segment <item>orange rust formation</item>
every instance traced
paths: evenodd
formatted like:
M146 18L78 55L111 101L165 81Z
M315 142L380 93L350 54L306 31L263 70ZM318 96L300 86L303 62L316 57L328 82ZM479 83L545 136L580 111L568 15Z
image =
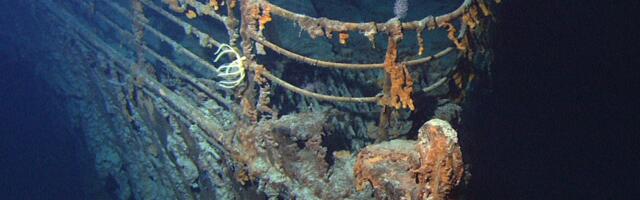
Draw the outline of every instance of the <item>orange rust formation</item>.
M271 12L271 7L269 6L266 6L262 7L262 12L260 17L258 21L259 21L259 31L262 31L265 27L266 23L267 23L273 20L272 19L270 12Z
M473 30L479 23L478 15L478 11L476 7L474 6L473 6L469 8L469 11L462 15L462 20L469 28Z
M179 5L178 0L163 0L164 3L168 4L170 9L175 12L180 13L184 12L185 9Z
M356 178L356 191L362 191L370 184L375 190L378 199L398 199L402 198L411 199L416 199L417 195L410 192L418 188L415 179L415 175L411 173L410 169L416 169L420 167L420 154L415 150L414 146L417 142L406 140L393 140L388 142L383 142L375 145L371 145L361 150L357 157L357 160L354 169L354 174Z
M349 33L347 32L340 32L339 35L339 43L343 45L346 45L349 37Z
M197 17L197 14L192 10L188 10L186 14L185 14L188 19L193 19Z
M399 63L397 62L398 54L398 42L402 41L403 35L398 21L397 26L395 26L392 30L389 37L387 50L384 63L384 69L390 81L390 88L385 92L385 96L380 101L382 105L386 105L397 109L404 108L415 109L412 98L413 88L413 79L405 64Z
M254 81L259 84L261 85L267 83L267 79L263 76L263 74L266 70L264 66L262 65L257 65L254 69Z
M417 36L418 46L419 46L418 55L423 55L425 50L424 39L422 36L422 32L418 32Z
M457 29L450 23L444 23L441 25L440 26L447 29L448 34L448 38L456 45L457 49L461 50L465 50L466 48L466 47L463 42L460 41L457 37Z
M461 149L457 141L457 134L445 120L433 119L423 125L419 130L418 141L400 140L394 140L366 147L358 154L354 172L356 179L356 189L362 192L369 184L374 188L377 199L452 199L454 195L453 190L460 185L464 172Z
M431 197L434 199L450 199L452 190L454 188L460 184L464 173L464 170L461 150L457 140L457 132L445 121L439 120L431 120L420 128L416 148L420 152L421 167L416 170L418 183L420 186L420 198L423 199Z
M229 8L233 8L232 9L236 7L237 1L238 0L230 0L228 1L229 3L228 4Z
M219 10L219 5L217 1L218 0L210 0L209 2L209 6L213 7L213 8L215 11Z

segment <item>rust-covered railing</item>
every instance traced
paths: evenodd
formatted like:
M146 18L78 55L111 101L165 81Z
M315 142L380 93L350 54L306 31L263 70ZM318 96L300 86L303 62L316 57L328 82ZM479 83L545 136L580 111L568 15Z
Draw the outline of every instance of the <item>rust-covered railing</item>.
M268 159L259 155L257 139L270 140L243 132L255 132L258 111L264 112L268 111L270 83L275 83L290 91L323 101L361 103L377 103L383 106L380 116L379 127L384 132L392 109L414 108L412 70L454 52L465 53L469 48L467 32L478 23L479 11L484 11L482 1L464 0L458 8L446 14L438 16L428 16L416 21L402 22L396 18L380 23L374 22L356 23L324 18L315 18L292 12L264 0L211 0L206 3L195 0L132 0L130 6L108 0L88 1L71 0L67 2L50 0L44 0L44 4L61 21L79 26L68 31L89 43L116 63L114 71L131 77L130 83L145 94L159 100L175 115L179 115L185 121L196 125L206 132L207 141L243 165L250 175L244 175L244 179L255 178L268 180L279 176L278 184L282 184L295 196L323 199L320 195L310 192L321 190L305 184ZM346 42L349 34L362 34L373 43L377 33L387 35L387 48L383 63L343 63L308 57L286 49L270 41L261 32L271 23L271 14L296 23L313 38L332 37L333 33L339 33L341 43ZM375 96L365 97L337 96L317 93L296 86L274 75L261 63L255 54L262 53L264 46L284 57L316 67L355 71L359 73L363 70L384 70L385 81L381 92ZM145 9L150 9L183 29L186 35L194 36L201 47L223 49L222 54L232 52L242 56L236 59L236 69L248 74L240 85L218 85L223 78L206 79L164 55L161 50L146 44L145 39L149 34L171 47L173 51L194 63L212 75L236 73L222 70L211 62L216 55L204 58L198 55L194 49L190 49L156 27L146 18ZM422 34L424 30L432 31L439 29L446 31L453 45L436 52L427 52L428 56L401 62L398 53L399 43L407 31L415 31L418 37L418 55L425 55ZM105 42L98 34L75 20L74 16L57 4L70 2L85 8L102 24L115 31L115 35L137 54L135 58L128 57L127 52L118 51L116 45ZM235 123L254 122L241 129L227 130L220 124L212 123L210 114L199 107L202 102L197 100L199 93L213 99L227 110L236 114ZM222 42L177 15L184 15L189 19L204 15L214 19L213 23L221 23L226 27L228 42ZM185 82L190 87L179 89L169 87L162 82L165 77L158 77L152 72L162 70L170 73L163 74ZM420 91L428 93L452 79L446 75ZM117 19L127 18L132 27L125 27ZM454 27L454 20L459 20L460 28ZM151 60L161 63L151 66ZM92 3L105 7L96 8ZM234 17L237 11L240 19ZM183 94L196 94L191 97Z
M416 31L422 39L422 31L426 29L431 30L441 27L447 27L449 31L456 31L451 26L450 21L461 18L472 5L472 0L466 0L455 10L449 13L438 16L427 16L420 20L408 22L398 22L390 21L382 23L369 22L363 23L344 22L325 18L316 18L294 13L263 0L251 0L240 2L231 0L226 3L227 13L239 8L242 16L249 20L255 20L251 23L245 21L245 25L253 24L254 26L265 27L270 20L272 14L296 22L313 37L330 36L332 32L338 32L342 34L348 34L348 32L358 32L363 34L368 38L374 38L377 33L392 33L392 27L401 29L395 33L406 31ZM363 70L368 69L390 69L383 63L362 64L358 63L341 63L320 60L297 54L279 46L271 42L262 35L258 27L252 27L236 30L237 20L221 13L222 4L207 4L191 0L164 1L172 11L194 17L198 15L209 16L225 25L229 31L229 38L237 38L238 30L247 37L242 40L249 40L268 48L288 58L315 66L330 68ZM276 77L264 68L260 70L255 70L260 63L251 56L247 56L250 60L245 63L245 69L264 74L264 77L285 88L299 94L325 101L369 103L379 102L384 95L389 99L381 104L396 107L412 108L412 103L400 103L404 101L409 101L411 91L401 92L405 98L399 98L398 94L394 97L391 92L397 93L402 84L406 90L413 86L406 81L391 81L388 87L388 91L382 91L380 95L372 97L344 97L321 94L303 89ZM186 34L193 35L198 38L201 46L209 48L220 47L223 43L216 40L211 36L165 10L160 6L149 0L138 0L143 4L183 28ZM216 73L216 67L151 26L135 18L145 29L173 47L175 51L184 55L209 69L212 73ZM425 64L453 52L456 48L448 47L430 56L407 61L397 62L398 66L415 66ZM124 16L133 17L122 8L112 2L104 2ZM253 48L243 49L242 55L253 54ZM424 51L423 43L419 38L420 54ZM397 77L405 76L397 72L389 71L396 74L385 73ZM458 37L452 38L452 41L465 36L461 33ZM395 23L400 23L400 26L391 26ZM397 64L390 61L386 65ZM410 76L410 72L407 70L406 76ZM458 49L464 48L457 44ZM197 82L192 77L191 82ZM216 96L219 101L223 98ZM436 83L442 85L441 81ZM428 87L432 88L437 85Z

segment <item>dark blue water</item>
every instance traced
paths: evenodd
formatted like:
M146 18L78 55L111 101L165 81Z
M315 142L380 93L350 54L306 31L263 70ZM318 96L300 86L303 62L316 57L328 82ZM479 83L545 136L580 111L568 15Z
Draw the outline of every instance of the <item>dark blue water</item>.
M52 89L40 78L35 75L33 67L37 64L43 64L38 58L44 57L39 48L22 43L18 43L16 38L27 37L36 34L42 34L32 25L19 25L28 21L29 17L22 13L21 3L9 4L3 2L0 9L0 59L0 199L80 199L82 195L80 188L84 187L81 183L84 177L83 172L83 165L79 164L78 154L81 135L73 130L72 126L68 123L66 112L63 106L64 99L56 95Z
M77 151L74 135L66 122L65 112L60 106L60 101L52 92L48 85L34 76L31 70L32 64L29 60L16 59L10 52L2 52L1 58L4 62L2 66L3 72L0 76L0 119L0 174L0 183L3 199L60 199L77 198L81 194L79 189L82 172L76 161Z

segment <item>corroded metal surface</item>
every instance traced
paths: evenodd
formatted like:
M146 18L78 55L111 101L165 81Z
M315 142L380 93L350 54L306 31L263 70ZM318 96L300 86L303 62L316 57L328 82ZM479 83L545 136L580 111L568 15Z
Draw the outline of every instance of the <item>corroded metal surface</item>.
M358 154L354 173L356 177L356 186L360 191L370 185L374 188L378 199L452 199L456 195L452 191L461 184L464 172L462 156L456 132L445 120L433 119L424 124L420 129L417 141L403 140L396 140L368 146Z
M120 0L116 1L44 0L41 5L53 19L64 26L55 27L78 44L71 50L83 57L68 58L79 68L68 66L60 70L74 73L66 78L94 84L74 109L91 120L85 121L88 142L96 156L96 166L102 178L116 183L118 199L255 199L266 198L305 199L369 199L374 192L377 198L446 199L453 197L463 175L462 156L455 131L443 120L430 120L419 131L417 141L390 138L405 137L412 126L406 114L420 108L414 96L418 92L431 93L451 82L464 86L462 75L452 76L456 66L436 75L426 84L418 73L427 72L425 66L456 52L461 60L477 52L468 35L471 29L481 27L480 12L489 12L476 1L466 0L457 9L437 17L429 16L417 21L401 22L397 19L382 23L352 23L297 14L263 0L224 1L168 0ZM372 41L379 32L389 36L383 63L368 62L354 63L325 60L303 55L279 46L266 31L274 31L279 19L297 24L313 38L331 38L334 31L339 37L339 45L355 44L353 35L359 34ZM431 56L404 59L399 42L407 31L416 31L421 38L424 29L449 31L445 40L449 45ZM262 55L265 46L283 59L305 63L315 70L336 70L326 73L338 76L295 87L298 74L286 74L286 61L271 61ZM242 70L242 78L227 87L218 87L221 80L217 72L226 67ZM223 26L228 37L222 40L199 20L215 19L207 22ZM215 47L225 47L217 59L209 50ZM233 52L232 65L222 64L226 54ZM372 88L357 88L352 82L366 82ZM424 51L424 41L417 39L420 56ZM450 23L460 19L462 28L456 29ZM179 37L175 30L183 30L184 38ZM438 94L438 98L449 98L445 92ZM445 118L441 110L435 117ZM425 89L414 88L421 84Z

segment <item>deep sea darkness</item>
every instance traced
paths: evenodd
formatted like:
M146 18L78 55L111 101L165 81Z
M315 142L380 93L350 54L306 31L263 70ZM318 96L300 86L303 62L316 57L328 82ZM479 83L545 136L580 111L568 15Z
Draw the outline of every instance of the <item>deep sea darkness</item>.
M639 55L631 49L640 43L630 41L638 36L626 30L638 25L632 19L613 15L632 11L630 7L615 2L611 3L580 1L525 2L504 0L499 10L494 50L496 54L494 70L493 94L485 99L478 111L486 114L485 118L472 122L467 122L474 133L475 152L463 152L471 156L473 176L468 197L472 199L638 199L640 177L635 172L640 169L640 154L634 147L638 141L637 101L621 94L638 93L638 73L630 68L630 59ZM80 194L86 166L80 164L78 156L83 154L75 137L82 137L65 121L66 117L62 101L42 80L34 76L33 66L37 57L19 57L14 50L19 46L5 36L14 33L5 26L20 16L19 10L3 2L0 11L0 98L0 199L92 199Z
M623 13L632 13L632 7L618 2L558 1L533 2L529 1L503 1L495 36L494 93L484 102L486 106L479 111L486 114L486 119L472 122L475 130L481 133L473 136L478 146L472 154L473 160L472 197L479 199L637 199L640 188L640 178L636 171L640 169L640 153L631 147L639 144L637 113L637 101L624 94L640 91L638 85L639 73L631 68L640 66L630 62L631 58L638 57L635 45L630 45L630 39L638 36L631 33L628 28L639 26L638 22L624 17Z
M65 111L60 106L62 99L56 96L44 81L35 77L31 68L33 64L26 58L17 58L13 53L2 50L0 54L0 60L2 60L2 73L0 73L0 193L0 199L76 199L80 197L80 181L82 176L77 157L77 151L74 136L66 123Z
M16 43L15 37L26 37L30 34L44 34L31 26L27 26L23 29L17 29L17 23L21 23L29 19L24 12L23 2L13 2L9 3L3 1L0 5L0 177L0 199L86 199L81 192L84 171L89 166L79 164L78 154L87 152L79 150L80 134L74 132L67 120L62 97L56 95L52 89L39 77L35 76L33 68L38 58L43 57L41 50L30 46L35 44Z

